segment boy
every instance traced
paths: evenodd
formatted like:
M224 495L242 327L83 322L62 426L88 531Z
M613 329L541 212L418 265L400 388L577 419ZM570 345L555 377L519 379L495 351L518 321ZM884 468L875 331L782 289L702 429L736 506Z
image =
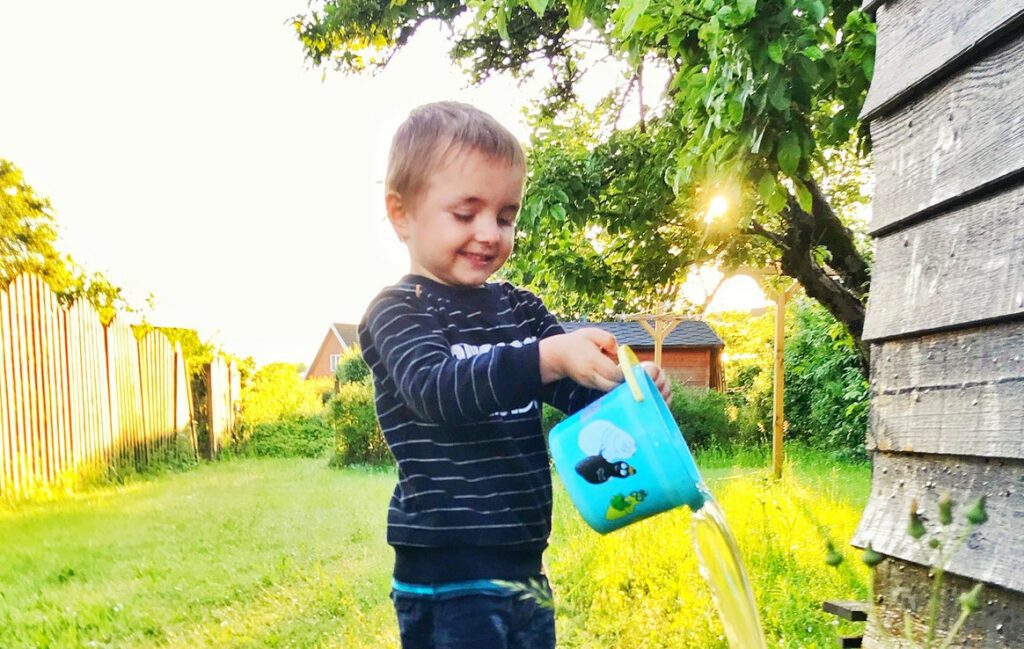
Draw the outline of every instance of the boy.
M537 582L551 594L540 563L551 527L552 488L548 458L540 423L540 402L547 402L569 414L580 409L623 380L614 360L615 337L598 329L582 329L567 335L536 296L507 284L486 283L511 254L525 171L525 156L516 138L489 115L464 104L444 102L416 108L395 134L388 162L385 203L389 221L410 252L410 272L397 285L384 289L370 305L359 327L360 344L373 373L377 414L384 436L397 461L399 479L388 511L388 541L396 553L392 592L403 648L554 648L554 613L531 598L518 598L507 582ZM651 363L647 371L667 395L667 378Z

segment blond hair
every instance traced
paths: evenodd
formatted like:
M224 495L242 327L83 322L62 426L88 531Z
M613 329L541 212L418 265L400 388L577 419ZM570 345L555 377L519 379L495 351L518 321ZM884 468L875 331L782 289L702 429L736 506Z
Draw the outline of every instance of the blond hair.
M445 101L418 106L399 127L393 138L388 160L385 187L386 192L396 192L407 201L414 201L426 184L432 169L451 154L470 149L504 160L513 168L525 168L525 155L520 144L513 134L490 115L470 105L458 102Z

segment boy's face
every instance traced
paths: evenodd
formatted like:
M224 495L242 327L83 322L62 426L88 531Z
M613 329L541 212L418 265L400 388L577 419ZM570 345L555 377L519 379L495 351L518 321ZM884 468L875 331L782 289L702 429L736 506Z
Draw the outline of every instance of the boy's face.
M451 286L480 286L503 265L512 251L516 219L520 205L525 170L471 148L447 157L430 176L425 187L412 202L406 202L396 193L389 193L386 199L388 215L397 233L407 246L410 254L412 272Z

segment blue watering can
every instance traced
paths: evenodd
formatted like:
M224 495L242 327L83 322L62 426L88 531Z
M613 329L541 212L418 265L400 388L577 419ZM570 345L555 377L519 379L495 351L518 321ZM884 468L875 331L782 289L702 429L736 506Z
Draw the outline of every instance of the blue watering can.
M599 533L605 534L647 517L685 504L696 512L704 505L705 498L700 489L702 480L689 449L661 394L628 346L620 345L617 354L626 381L585 408L555 426L549 434L549 445L555 466L573 502L588 524Z

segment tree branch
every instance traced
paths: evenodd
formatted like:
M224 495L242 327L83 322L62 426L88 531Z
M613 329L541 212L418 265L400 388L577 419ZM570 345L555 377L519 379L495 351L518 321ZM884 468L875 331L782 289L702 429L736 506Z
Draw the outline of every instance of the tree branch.
M839 321L844 324L852 336L861 358L863 375L868 376L870 365L870 348L862 339L865 311L865 306L860 296L842 283L831 277L814 261L813 250L818 243L815 238L815 218L801 209L791 197L788 207L783 215L788 228L781 236L781 243L775 240L781 251L781 265L783 272L800 282L808 296L817 300Z
M803 180L812 194L812 210L815 226L815 239L832 253L830 265L838 274L847 288L863 300L867 293L870 281L870 272L866 262L854 244L853 234L842 222L834 211L813 177Z

